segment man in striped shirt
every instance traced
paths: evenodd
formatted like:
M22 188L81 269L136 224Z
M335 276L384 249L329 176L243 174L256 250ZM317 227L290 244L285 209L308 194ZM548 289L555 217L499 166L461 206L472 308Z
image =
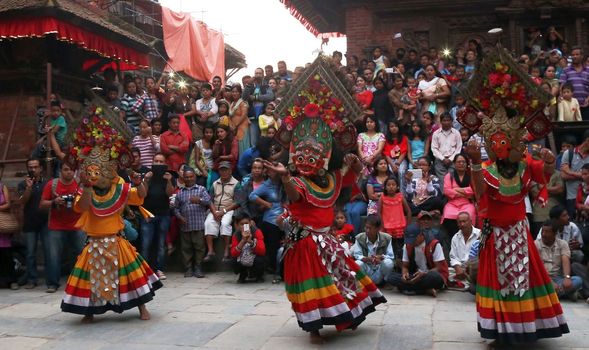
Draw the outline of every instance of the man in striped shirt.
M561 87L566 83L572 84L574 89L573 97L577 99L579 103L582 117L583 120L589 120L589 67L585 66L583 60L583 52L581 47L575 46L571 50L572 63L569 67L565 68L561 74L559 80Z
M190 168L184 168L183 177L185 187L181 188L175 199L175 214L181 226L181 249L183 261L186 269L184 277L189 277L193 276L199 278L204 277L201 267L205 252L204 229L204 224L207 214L207 210L211 205L211 197L204 187L196 184L196 175L194 169Z
M143 118L143 113L144 101L142 97L137 94L137 89L135 81L128 81L125 85L125 90L126 92L121 99L122 108L125 114L126 123L136 136L139 130L138 129L140 120Z

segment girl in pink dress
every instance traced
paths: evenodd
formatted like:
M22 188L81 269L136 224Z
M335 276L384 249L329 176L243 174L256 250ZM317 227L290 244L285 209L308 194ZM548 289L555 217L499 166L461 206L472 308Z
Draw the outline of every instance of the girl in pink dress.
M378 123L375 117L370 115L365 118L365 123L367 131L359 134L357 138L358 150L358 155L364 166L363 175L368 176L371 172L374 165L374 161L381 155L385 144L385 137L379 130Z
M388 177L384 183L384 191L379 200L379 215L382 220L384 233L385 232L392 236L392 245L396 260L401 257L404 240L404 231L408 223L411 223L411 210L406 200L400 190L399 183L395 177Z

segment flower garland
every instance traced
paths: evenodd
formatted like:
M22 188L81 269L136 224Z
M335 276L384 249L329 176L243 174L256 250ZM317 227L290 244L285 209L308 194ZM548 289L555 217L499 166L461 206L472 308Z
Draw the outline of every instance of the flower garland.
M506 110L510 117L518 116L523 120L528 116L533 114L540 107L540 102L537 97L527 91L522 81L508 65L496 61L493 68L487 75L483 77L483 83L478 95L474 100L476 107L484 111L489 111L493 106L493 101L498 101Z
M74 132L73 137L73 146L70 150L70 155L78 159L82 159L89 155L94 147L99 147L109 153L111 159L118 159L121 155L129 153L128 145L124 137L119 133L117 129L112 126L107 119L103 117L103 110L99 107L93 107L90 111L90 115L82 119L82 122Z
M343 131L348 123L346 111L341 100L334 95L332 91L318 73L307 80L307 87L301 90L295 99L293 105L288 110L288 114L283 121L289 131L294 130L297 125L306 117L314 118L319 117L327 124L332 132Z

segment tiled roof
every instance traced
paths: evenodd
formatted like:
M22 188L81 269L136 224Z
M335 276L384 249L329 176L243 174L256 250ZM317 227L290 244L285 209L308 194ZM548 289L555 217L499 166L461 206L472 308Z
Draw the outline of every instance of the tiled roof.
M108 14L107 12L101 13L93 11L77 1L73 0L0 0L0 15L10 12L42 14L42 10L52 10L67 16L73 15L78 18L95 25L106 29L119 35L143 45L147 47L147 43L138 29L120 19Z

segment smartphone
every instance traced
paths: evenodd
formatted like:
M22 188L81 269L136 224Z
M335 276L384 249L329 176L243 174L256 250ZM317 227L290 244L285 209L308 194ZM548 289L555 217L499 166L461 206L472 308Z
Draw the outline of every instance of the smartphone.
M34 178L35 176L35 175L34 171L28 171L27 174L29 178Z
M413 173L412 178L413 179L418 179L422 178L422 170L420 169L410 169L406 171Z
M250 225L248 224L244 224L243 229L244 232L250 232Z
M391 67L393 68L385 68L385 72L389 74L393 74L398 72L397 71L396 67Z

